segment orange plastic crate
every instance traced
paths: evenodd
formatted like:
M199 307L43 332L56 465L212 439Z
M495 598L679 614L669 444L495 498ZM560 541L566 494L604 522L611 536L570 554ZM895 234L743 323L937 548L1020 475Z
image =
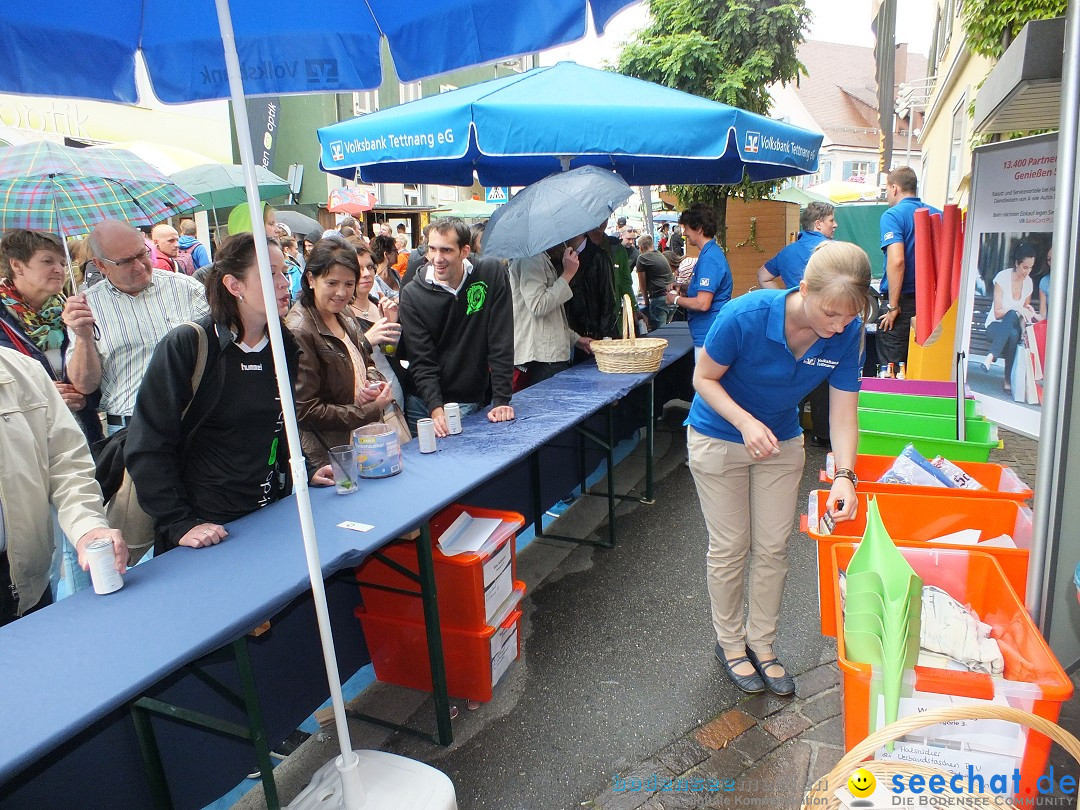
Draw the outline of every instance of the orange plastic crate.
M1072 697L1073 685L1042 637L995 558L983 552L964 549L899 548L901 553L926 585L940 587L962 603L970 605L981 620L997 628L1008 628L1009 649L1002 645L1005 662L1004 678L995 679L985 674L918 666L914 670L914 687L917 691L982 700L1003 699L1009 703L1056 723L1063 703ZM830 593L834 611L842 620L837 635L839 665L843 676L845 744L847 751L869 734L871 682L875 676L871 665L848 661L844 642L839 584ZM1036 780L1044 773L1051 745L1049 738L1030 729L1027 734L1020 766L1020 797L1037 796ZM858 545L840 542L829 549L832 568L845 571Z
M516 605L497 627L488 626L478 631L442 627L442 640L448 693L455 697L483 702L491 700L493 688L520 653L520 610ZM376 676L380 681L429 692L433 690L425 623L367 613L362 606L353 611L361 623ZM520 600L525 592L525 583L517 582L514 597Z
M441 512L430 521L436 588L442 626L472 630L482 630L512 591L517 575L515 533L524 523L524 517L517 513L482 509L454 504ZM423 609L416 583L375 557L370 557L355 569L366 613L423 623ZM447 556L438 551L438 539L460 514L467 511L473 517L502 519L503 523L493 536L493 543L483 555L469 553ZM386 557L414 572L418 570L415 540L394 542L381 550ZM407 593L388 591L371 585L396 588Z
M987 489L983 490L960 489L876 482L885 473L895 460L896 456L887 456L860 454L856 456L855 472L860 481L859 488L861 492L936 496L953 493L961 493L964 497L1004 499L1008 500L1025 501L1033 497L1033 491L1025 486L1019 491L999 490L1003 477L1016 476L1006 465L984 462L957 461L953 463ZM827 455L826 470L819 472L819 481L831 484L833 457L831 453Z
M972 548L993 556L1001 566L1009 583L1023 600L1026 593L1029 552L1032 535L1032 511L1015 500L968 498L963 495L964 490L948 490L946 495L925 496L885 493L874 494L884 526L897 546L954 550L960 548ZM858 543L865 532L868 507L868 493L859 492L858 512L854 520L837 523L831 536L818 533L819 517L824 514L829 491L818 490L810 492L807 515L803 517L802 530L817 542L818 550L819 603L822 635L835 636L837 632L836 614L832 606L832 593L837 574L830 561L830 547L838 543ZM982 541L1009 534L1018 548L998 548L926 542L931 539L966 529L979 529Z

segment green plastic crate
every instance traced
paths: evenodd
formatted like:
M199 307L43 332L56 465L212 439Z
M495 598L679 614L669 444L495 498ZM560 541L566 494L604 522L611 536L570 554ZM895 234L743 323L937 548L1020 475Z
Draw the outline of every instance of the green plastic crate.
M899 434L915 437L956 440L956 417L886 411L859 407L858 414L860 431ZM980 417L966 419L966 440L971 442L996 444L998 440L997 425Z
M945 416L954 416L956 412L956 397L940 397L868 391L860 391L858 406L863 408L895 412ZM979 404L975 399L965 399L965 413L967 418L977 418L981 416Z
M954 439L922 437L895 433L859 430L858 453L863 454L898 456L910 442L924 457L931 458L940 455L951 461L968 461L987 462L991 451L1001 446L1000 441L959 441Z

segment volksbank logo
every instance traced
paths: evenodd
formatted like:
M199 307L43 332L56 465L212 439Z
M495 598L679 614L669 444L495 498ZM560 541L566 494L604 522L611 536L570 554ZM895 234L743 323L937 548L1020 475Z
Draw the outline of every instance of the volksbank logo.
M305 69L308 84L338 84L339 78L338 60L332 58L324 58L320 59L305 59Z
M758 153L759 150L761 137L759 133L755 131L747 131L744 142L744 152L751 154Z
M330 142L329 146L331 151L332 159L335 161L342 161L344 158L344 148L342 140Z
M252 63L246 62L241 65L242 78L253 81L291 80L296 78L299 67L298 60L276 61L267 59ZM305 74L308 85L335 85L339 83L339 73L338 62L335 58L304 59ZM201 77L204 85L226 84L228 80L227 71L223 68L212 68L205 64L202 68Z

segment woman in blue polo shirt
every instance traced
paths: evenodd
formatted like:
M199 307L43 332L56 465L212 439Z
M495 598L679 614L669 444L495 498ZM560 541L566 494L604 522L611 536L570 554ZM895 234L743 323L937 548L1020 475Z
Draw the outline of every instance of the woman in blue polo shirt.
M715 651L729 678L744 691L792 694L795 684L773 651L787 565L787 542L792 528L804 462L803 438L797 411L798 402L824 380L830 381L831 441L838 470L826 505L838 521L852 519L856 508L854 466L857 442L857 402L862 351L862 321L870 302L870 267L866 253L852 243L824 243L811 257L798 289L753 291L734 300L717 316L694 372L695 398L687 420L689 460L709 534L707 573L717 643ZM744 627L743 578L750 560L749 613Z
M731 299L733 288L732 274L722 248L715 240L717 225L715 211L702 204L695 204L681 214L679 222L683 227L685 238L700 251L691 279L685 294L681 294L676 290L668 291L667 303L686 308L688 326L695 348L695 359L699 358L707 335L717 314Z

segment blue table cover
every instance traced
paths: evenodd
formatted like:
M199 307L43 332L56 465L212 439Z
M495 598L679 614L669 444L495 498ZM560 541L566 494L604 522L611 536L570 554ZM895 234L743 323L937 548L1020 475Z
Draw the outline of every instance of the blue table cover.
M234 640L266 620L310 588L295 503L291 497L229 524L229 539L209 549L177 549L129 570L122 590L103 597L86 590L0 629L0 714L6 734L0 735L0 785L99 719L121 707L182 666ZM362 481L358 495L337 496L332 488L310 490L324 576L350 567L557 436L650 379L648 374L604 374L589 362L514 395L515 421L492 425L481 412L463 419L464 433L439 440L439 453L420 455L415 441L405 447L404 472L392 478ZM671 324L655 334L669 340L662 369L690 352L692 345L684 324ZM337 527L345 519L374 525L366 534Z

